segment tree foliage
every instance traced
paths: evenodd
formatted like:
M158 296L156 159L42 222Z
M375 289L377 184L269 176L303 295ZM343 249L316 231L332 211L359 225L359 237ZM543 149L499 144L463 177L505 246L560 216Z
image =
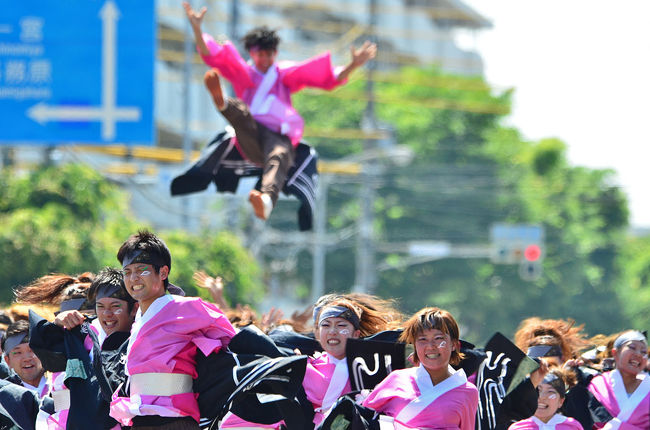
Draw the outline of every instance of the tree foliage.
M445 307L457 316L468 340L484 341L496 330L512 334L522 319L531 316L550 318L574 318L592 333L620 331L629 325L627 305L614 290L622 273L616 259L623 247L628 217L627 203L622 191L612 184L613 172L572 166L567 161L565 144L556 138L534 142L526 141L517 130L500 125L509 110L511 91L496 92L480 79L447 76L435 69L404 69L376 85L376 112L379 120L395 129L396 143L409 146L415 153L414 161L407 167L399 167L380 160L384 171L373 180L376 187L375 214L378 247L377 260L396 267L378 274L377 294L400 299L405 312L410 313L425 305ZM400 250L409 242L418 240L443 241L456 245L487 245L490 227L494 222L535 223L545 226L546 239L542 278L534 282L521 281L517 266L495 265L484 259L454 258L401 267L408 258ZM352 101L343 103L333 97L306 95L296 98L296 104L310 128L348 128L360 123L365 106L363 82L358 81L338 90L338 98ZM346 184L332 187L328 199L329 227L332 231L353 225L359 213L357 179L349 179ZM349 242L327 255L327 285L330 290L347 291L354 281L354 244ZM362 142L312 139L317 149L325 158L350 154L362 150Z
M130 235L148 226L132 218L128 211L128 195L93 170L83 165L67 164L45 168L24 174L6 168L0 174L0 247L3 257L0 264L3 280L0 286L0 302L9 303L13 298L12 290L48 273L81 273L87 271L96 272L105 266L117 266L116 254L121 243ZM220 274L229 284L225 295L238 302L255 304L262 288L259 281L257 265L237 238L227 233L206 231L198 236L179 231L169 232L155 232L168 242L172 255L172 269L170 281L182 287L190 294L200 294L209 299L207 291L197 291L193 285L192 276L195 270L205 270L212 274Z

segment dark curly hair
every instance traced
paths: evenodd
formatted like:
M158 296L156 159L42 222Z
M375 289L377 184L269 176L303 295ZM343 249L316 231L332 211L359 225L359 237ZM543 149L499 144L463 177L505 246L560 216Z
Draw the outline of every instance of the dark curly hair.
M277 51L280 39L275 30L272 30L265 26L257 27L246 33L242 39L246 51L249 51L254 48L261 50L272 51Z

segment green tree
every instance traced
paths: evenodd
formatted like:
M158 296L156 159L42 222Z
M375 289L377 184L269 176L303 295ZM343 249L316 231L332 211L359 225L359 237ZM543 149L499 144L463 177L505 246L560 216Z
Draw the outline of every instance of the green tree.
M0 289L0 302L9 303L13 298L12 289L28 283L36 278L52 272L76 274L87 271L96 272L105 266L117 266L116 254L119 247L128 236L148 226L134 219L128 211L128 195L87 166L72 164L42 168L22 176L6 168L0 174L0 250L4 257L0 263L3 279ZM221 275L228 284L225 296L235 303L256 303L263 290L258 277L258 267L250 255L242 246L239 239L228 233L207 231L194 235L179 231L158 233L167 240L174 261L170 279L191 294L200 294L209 299L207 292L198 290L193 286L192 275L198 269Z
M628 237L620 254L617 262L624 274L620 281L616 291L619 301L623 304L623 308L627 317L630 322L627 328L632 328L642 330L650 326L650 292L650 234L639 237Z
M550 318L574 318L593 332L607 332L613 323L622 328L628 323L613 290L621 271L615 263L627 225L627 202L619 189L611 185L612 172L570 166L566 158L564 143L556 139L546 139L539 142L525 141L517 130L500 126L500 120L508 113L511 91L496 92L480 79L447 76L434 69L408 69L383 77L377 87L377 117L395 128L398 143L408 145L416 154L412 164L402 168L387 164L377 180L376 227L379 234L378 260L400 262L404 255L383 251L381 244L402 243L415 240L441 240L456 244L488 244L490 227L494 222L541 223L546 229L546 254L543 278L532 283L522 281L515 266L496 266L483 259L445 259L380 273L377 293L400 299L405 312L412 312L427 304L445 307L457 316L468 338L475 341L486 340L496 329L511 335L522 318L535 315ZM315 97L311 94L296 98L296 104L310 127L335 129L358 127L365 109L363 82L358 81L329 95ZM330 229L352 226L359 212L355 179L345 184L331 186L329 197ZM328 255L327 283L330 290L347 291L354 280L354 244L350 241ZM326 140L312 139L323 158L348 155L361 150L361 141Z

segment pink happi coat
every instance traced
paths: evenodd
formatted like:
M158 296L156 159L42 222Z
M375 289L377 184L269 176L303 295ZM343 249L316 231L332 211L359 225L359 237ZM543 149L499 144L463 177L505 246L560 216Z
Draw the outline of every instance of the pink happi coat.
M452 375L445 380L434 386L428 373L422 365L416 367L392 371L382 382L381 381L364 401L363 405L374 409L380 413L394 418L394 429L447 429L474 430L475 419L478 403L478 390L473 384L469 383L463 370L454 371L451 367Z
M255 119L273 131L278 132L289 137L294 147L298 144L304 131L304 122L292 105L291 94L307 87L312 87L330 90L346 82L337 80L337 76L340 71L332 66L329 52L317 56L299 63L291 62L278 62L271 66L266 74L262 74L255 67L244 60L230 41L220 45L208 34L203 34L203 38L210 52L208 56L202 55L204 62L208 65L217 69L221 75L231 82L236 96L246 103Z
M195 356L198 348L206 355L216 352L227 345L236 332L225 315L214 305L197 298L178 297L167 294L155 300L143 315L138 310L131 332L127 353L126 371L129 376L141 373L180 373L197 377ZM200 418L197 400L198 394L192 392L166 396L154 396L133 394L129 397L117 397L117 389L110 406L110 415L123 425L131 425L133 416L152 415L166 417L178 417L191 416L198 422Z
M319 357L315 358L310 357L307 364L304 379L302 384L308 399L313 405L315 412L314 423L315 427L322 422L330 409L339 397L351 391L346 358L339 360L323 352ZM243 420L232 413L228 413L220 425L220 428L236 428L249 427L277 429L282 422L269 425L251 423Z
M596 423L594 427L610 430L650 430L650 377L644 373L638 373L637 378L643 381L629 397L625 389L620 371L614 370L594 377L587 388L614 418L607 423Z
M524 420L519 421L510 425L508 430L583 430L583 428L579 421L578 421L573 418L567 417L561 414L557 413L546 423L534 416Z

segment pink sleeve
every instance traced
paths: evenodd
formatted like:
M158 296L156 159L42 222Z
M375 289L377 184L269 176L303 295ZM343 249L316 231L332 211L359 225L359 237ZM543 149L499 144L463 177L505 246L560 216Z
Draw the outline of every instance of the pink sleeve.
M388 403L394 398L394 390L390 389L391 381L391 374L390 374L376 386L367 398L363 401L362 405L373 409L378 412L384 412Z
M345 84L347 80L341 81L337 80L338 70L334 69L331 63L331 57L329 52L325 53L304 61L285 68L281 66L282 80L283 84L289 88L290 92L296 92L306 87L313 87L327 90L331 90L340 85Z
M476 415L478 404L478 392L475 388L471 393L471 400L465 404L463 410L462 408L461 425L460 430L475 430L475 423Z
M205 320L213 322L210 325L200 330L202 335L192 337L192 341L202 352L206 356L212 352L217 352L230 343L231 338L235 335L235 331L232 325L224 314L214 304L206 302L200 301L201 305L196 308L198 312L203 313Z
M240 97L245 89L254 85L250 78L249 67L231 42L227 40L223 45L216 42L211 35L204 33L203 38L210 52L209 56L201 55L204 62L209 66L217 69L224 78L230 81L237 96Z
M627 422L622 422L618 428L618 430L645 430L644 428L631 424Z

